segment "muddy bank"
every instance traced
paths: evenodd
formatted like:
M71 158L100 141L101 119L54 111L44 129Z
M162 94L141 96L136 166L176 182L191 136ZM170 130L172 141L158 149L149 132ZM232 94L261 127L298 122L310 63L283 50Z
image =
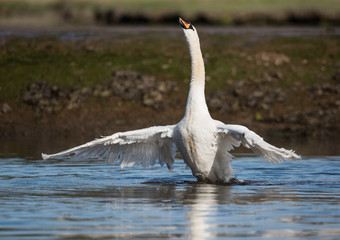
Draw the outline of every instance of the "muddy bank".
M45 138L57 136L60 137L67 137L72 134L76 135L80 134L83 137L94 136L98 136L102 134L109 134L113 131L146 126L153 123L159 122L164 123L172 119L169 115L175 114L173 110L174 104L170 96L176 95L178 88L177 83L169 81L160 81L153 76L142 74L136 72L124 70L120 70L112 73L111 80L93 87L79 87L63 88L44 82L40 82L27 85L27 88L21 92L21 99L19 104L14 102L4 102L0 107L0 137L34 137L41 135Z
M116 131L121 131L154 125L173 124L179 121L184 113L186 94L178 90L178 86L175 82L158 80L152 76L130 71L114 71L111 81L91 87L58 89L58 87L42 82L28 85L26 90L22 92L21 97L24 106L19 106L14 103L3 103L0 110L0 137L32 137L38 135L46 137L68 137L75 135L85 139L91 137L110 134ZM273 83L282 77L282 73L278 72L264 73L263 78L248 78L238 82L231 82L229 88L214 91L207 95L207 102L212 116L225 122L243 124L266 136L297 137L330 137L339 134L340 110L340 72L336 72L332 77L331 83L317 84L310 86L303 86L298 83L286 88L272 88ZM283 64L277 59L277 64Z
M138 32L138 28L133 28L133 33L109 31L104 33L99 31L79 33L65 31L60 34L53 32L34 32L18 37L4 35L1 41L0 56L0 74L4 80L0 84L0 142L20 142L24 139L30 139L40 145L52 146L51 152L84 142L103 135L108 135L118 131L123 131L156 125L175 124L183 117L190 78L190 59L180 28L176 33L172 30ZM316 34L317 30L310 36L287 36L286 32L266 38L261 36L272 31L267 29L257 35L231 34L212 29L214 35L206 29L201 33L201 41L206 69L206 98L213 117L226 123L242 124L254 130L265 137L273 137L277 139L301 139L301 143L309 139L334 139L339 135L340 109L339 39L336 35ZM70 145L63 145L66 139L70 139ZM51 143L57 138L61 141Z
M158 81L155 77L131 71L121 70L113 72L111 80L103 84L99 84L94 87L84 87L66 88L62 89L55 85L50 85L45 82L34 83L27 86L27 89L22 92L22 99L25 104L29 105L36 114L40 116L55 114L65 109L70 110L81 107L88 97L96 97L104 99L114 96L118 97L123 101L132 101L142 105L143 106L152 108L158 110L161 108L166 108L169 100L164 96L169 92L174 91L178 88L177 83L169 81ZM3 110L3 112L8 112L8 110Z

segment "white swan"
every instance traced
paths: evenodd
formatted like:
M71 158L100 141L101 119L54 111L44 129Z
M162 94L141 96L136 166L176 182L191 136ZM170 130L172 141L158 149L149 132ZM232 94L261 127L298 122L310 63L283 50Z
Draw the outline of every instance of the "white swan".
M50 155L42 154L43 159L52 158L56 159L69 158L94 158L105 159L107 163L118 164L122 167L136 165L149 166L158 163L162 165L165 163L169 169L172 167L177 148L181 154L185 162L190 168L194 176L200 181L212 183L229 181L234 173L230 164L232 157L229 151L242 144L269 161L277 163L286 159L291 160L301 158L292 151L275 147L266 142L254 132L241 125L228 125L211 118L206 104L204 92L205 84L205 75L204 62L202 57L198 35L194 26L190 22L184 21L180 17L179 21L183 29L190 53L192 70L189 93L184 118L176 125L158 126L132 131L116 133L110 136L104 137L70 149L65 151Z

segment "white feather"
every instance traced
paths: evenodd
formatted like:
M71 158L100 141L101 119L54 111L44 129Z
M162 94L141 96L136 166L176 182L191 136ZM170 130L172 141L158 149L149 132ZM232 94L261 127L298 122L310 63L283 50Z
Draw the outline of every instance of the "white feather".
M180 19L191 57L191 66L192 70L190 88L184 117L179 123L175 125L152 127L133 131L121 132L89 142L62 152L50 155L42 154L43 159L54 158L58 159L69 158L77 159L88 158L104 158L108 164L119 164L121 167L139 165L146 167L158 163L162 165L166 164L169 169L172 167L177 148L180 152L185 162L197 179L208 182L228 182L233 174L231 165L232 155L228 152L242 144L269 161L276 163L286 160L291 160L301 158L292 151L276 147L266 142L258 135L244 126L236 125L227 125L211 118L207 107L204 93L205 83L205 69L198 36L196 29L190 24Z
M100 138L79 146L54 154L42 154L43 159L47 159L51 158L56 159L73 158L71 159L92 158L105 159L108 164L115 164L119 163L121 167L137 165L140 165L145 167L156 164L157 160L162 165L166 164L170 168L172 167L174 160L176 149L174 142L171 139L175 125L170 125L168 126L161 126L153 127L132 131L116 133L110 136Z
M232 125L220 124L218 127L218 132L224 137L232 136L234 139L238 141L238 144L242 143L246 147L252 149L256 153L261 156L265 159L270 162L279 163L285 160L293 160L301 158L291 150L287 150L283 148L278 148L264 141L263 138L258 135L254 132L243 126L239 125ZM233 143L234 147L236 145Z

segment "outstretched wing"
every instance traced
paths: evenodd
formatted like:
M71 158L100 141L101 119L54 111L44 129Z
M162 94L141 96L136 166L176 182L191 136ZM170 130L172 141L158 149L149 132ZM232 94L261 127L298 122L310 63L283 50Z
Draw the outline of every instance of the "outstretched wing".
M225 138L230 138L232 145L237 146L241 143L246 147L251 149L257 154L261 156L265 159L270 162L279 163L285 160L293 160L302 158L291 150L287 150L283 148L278 148L266 142L258 135L254 132L243 126L239 125L229 125L221 123L217 127L219 135Z
M162 165L165 163L169 169L172 167L176 152L176 148L175 144L172 140L174 125L170 125L168 126L157 126L133 131L123 132L119 132L112 135L100 138L79 146L54 154L42 154L43 159L51 158L56 159L73 158L71 159L92 158L105 159L107 164L120 164L121 167L139 165L146 167L157 163L157 161Z

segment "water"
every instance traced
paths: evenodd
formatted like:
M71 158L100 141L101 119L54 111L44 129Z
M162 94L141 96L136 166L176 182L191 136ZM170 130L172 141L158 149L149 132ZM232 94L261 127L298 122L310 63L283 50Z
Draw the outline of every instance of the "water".
M36 153L54 149L58 151L83 142L78 139L71 139L72 145L50 139L40 139L40 135L37 139L0 139L0 239L159 239L163 238L194 239L338 239L340 234L340 162L339 141L317 141L315 145L299 139L294 144L273 144L295 149L299 154L308 155L301 160L277 165L268 163L252 154L238 154L236 159L232 164L239 182L227 185L198 184L181 160L177 158L173 171L159 166L145 169L137 167L121 169L118 167L106 166L103 161L84 160L80 161L41 161ZM131 30L136 33L158 32L179 33L178 28L124 28L118 29L97 29L74 32L66 30L25 31L1 30L0 35L1 40L13 36L35 37L41 35L59 36L64 40L92 39L115 36L117 32L131 34ZM339 28L330 29L320 28L255 28L205 28L205 33L246 34L264 36L339 35Z
M29 158L11 157L7 155L0 155L0 239L7 239L158 239L165 238L188 239L274 239L338 239L340 232L340 157L305 157L301 160L276 165L268 163L252 154L238 154L237 158L232 164L239 182L229 185L198 184L180 159L176 159L174 169L170 172L164 167L143 168L137 167L123 169L112 166L107 166L101 161L88 160L76 161L68 160L60 161L50 160L46 161Z
M2 27L0 30L0 39L4 39L13 36L20 36L30 38L45 35L60 37L61 40L68 40L99 39L116 37L119 34L160 34L158 33L167 34L182 34L178 27L165 26L149 26L145 27L141 26L135 26L97 27L99 26L93 27L86 26L85 28L77 27L76 28L64 27L50 29L45 29L41 28L37 29L20 29L6 28ZM256 37L267 37L269 36L274 37L279 36L283 37L310 36L322 36L327 35L340 36L340 27L278 27L271 27L267 26L261 27L215 27L210 26L208 27L200 26L200 32L203 34L212 34L241 35L250 35Z

